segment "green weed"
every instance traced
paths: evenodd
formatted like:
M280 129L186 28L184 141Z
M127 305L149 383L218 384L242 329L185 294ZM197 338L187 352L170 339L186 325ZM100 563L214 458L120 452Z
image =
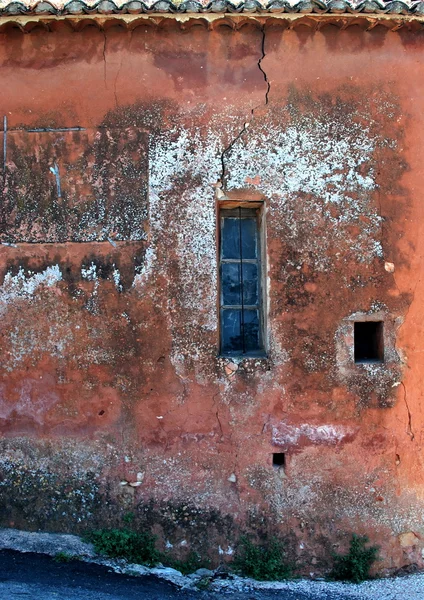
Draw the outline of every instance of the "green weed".
M240 539L233 565L236 571L243 575L259 580L278 580L290 578L292 572L292 568L287 559L283 542L275 537L270 540L269 543L262 545L255 545L248 537L244 536Z
M202 577L196 584L196 588L200 591L205 591L209 589L211 584L212 578L210 577Z
M360 536L353 534L351 539L348 553L343 555L334 553L334 566L330 576L333 579L341 581L350 581L358 583L369 578L369 572L372 565L378 558L379 547L375 546L365 546L369 541L366 536Z
M135 516L133 512L129 512L125 513L122 519L127 524L131 524L134 520Z
M112 558L123 558L134 563L152 565L156 564L162 557L155 547L156 537L149 532L137 532L126 529L101 529L90 532L85 535L85 539L93 544L97 553L105 555Z
M168 556L164 555L162 558L162 562L186 575L194 572L200 568L208 568L210 561L204 559L195 551L191 550L187 556L184 560L174 559Z
M58 552L53 558L54 561L60 563L66 563L75 560L79 560L79 556L78 555L74 555L64 552Z

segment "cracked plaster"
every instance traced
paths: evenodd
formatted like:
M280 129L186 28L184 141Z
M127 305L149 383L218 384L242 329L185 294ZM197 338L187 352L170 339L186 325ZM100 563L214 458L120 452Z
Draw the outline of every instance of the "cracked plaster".
M368 95L351 85L333 86L334 103L303 90L303 98L278 85L280 62L265 31L245 35L254 51L247 59L254 95L237 105L233 98L218 111L205 104L189 110L179 97L160 119L167 127L152 127L153 111L124 105L127 92L118 86L129 74L113 43L104 36L98 78L102 92L110 91L109 124L100 136L109 150L124 139L115 133L126 127L125 144L138 150L144 133L132 147L134 130L148 129L148 167L128 159L123 166L135 179L148 171L149 192L136 238L112 237L113 229L94 231L67 255L68 241L48 247L21 246L41 270L37 273L22 270L20 248L4 247L5 330L14 349L24 348L15 361L7 363L5 380L16 378L4 394L3 420L39 436L44 426L52 432L51 451L26 442L9 463L21 473L27 472L29 455L57 482L65 461L53 454L63 436L77 448L71 455L84 477L93 470L96 483L76 488L88 503L83 519L112 517L107 507L95 503L101 485L109 506L143 511L148 502L194 502L201 513L214 506L224 516L260 511L277 527L291 528L307 546L314 532L328 524L328 514L334 514L334 521L352 527L366 517L385 542L387 557L392 551L383 536L420 522L423 512L417 493L404 490L396 496L399 483L394 456L406 454L401 439L381 438L388 411L403 419L397 399L404 365L393 355L393 363L382 368L364 367L362 389L356 389L357 374L347 370L351 345L345 338L356 302L384 312L396 331L398 315L407 314L409 298L392 299L393 274L384 269L385 247L382 208L389 206L380 191L397 194L378 174L382 154L397 178L393 160L401 151L401 130L390 129L383 116L367 114ZM269 354L264 360L224 360L216 356L218 324L216 306L216 203L238 195L258 195L265 201L268 243ZM283 440L288 453L288 477L283 480L272 470L271 455ZM58 331L65 348L54 347L56 334L35 321L41 305L53 324L69 328L71 339ZM390 387L390 402L378 406L366 404L383 378L382 400ZM93 435L97 441L87 447L87 457L102 461L102 469L92 468L77 450ZM75 496L58 502L72 521L77 515ZM344 294L341 284L353 272L363 283ZM419 420L407 401L410 444ZM377 105L385 103L381 89L365 87ZM37 388L34 374L41 370L55 374ZM280 423L284 440L272 436L270 424ZM108 73L115 65L115 87L106 91ZM367 456L370 466L358 479L358 464ZM119 485L121 481L136 482L140 472L145 474L139 486ZM119 223L134 219L130 210L123 209ZM335 295L331 309L324 292L329 286ZM337 344L348 353L337 363ZM15 454L18 444L13 439L7 452ZM337 536L331 521L326 536ZM134 118L143 112L143 128ZM113 191L117 181L111 176L108 184ZM395 434L403 436L404 419ZM241 43L233 52L248 52ZM67 182L61 167L64 195ZM129 113L125 126L118 119ZM403 269L396 259L396 275ZM296 414L296 425L286 417ZM15 336L13 323L21 323Z

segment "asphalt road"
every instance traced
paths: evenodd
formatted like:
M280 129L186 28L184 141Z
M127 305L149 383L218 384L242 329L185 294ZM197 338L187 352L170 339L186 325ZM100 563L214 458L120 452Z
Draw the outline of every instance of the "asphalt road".
M4 549L0 554L0 600L160 600L340 600L343 596L325 593L317 595L283 591L275 592L250 592L220 593L181 591L171 585L152 577L131 577L114 573L104 567L77 561L58 563L46 555L27 553L20 553Z

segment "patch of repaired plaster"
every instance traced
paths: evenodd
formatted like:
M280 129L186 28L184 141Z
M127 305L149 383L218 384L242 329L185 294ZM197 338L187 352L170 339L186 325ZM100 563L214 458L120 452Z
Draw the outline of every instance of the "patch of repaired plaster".
M381 407L392 406L398 394L397 388L402 378L404 363L396 347L396 339L397 331L403 322L403 318L396 318L391 314L386 306L380 303L373 303L368 311L356 312L344 317L334 336L336 351L336 368L333 374L334 379L348 388L358 399L357 407L367 407L376 403ZM354 363L354 323L358 321L383 321L384 353L384 360L379 362L361 363Z

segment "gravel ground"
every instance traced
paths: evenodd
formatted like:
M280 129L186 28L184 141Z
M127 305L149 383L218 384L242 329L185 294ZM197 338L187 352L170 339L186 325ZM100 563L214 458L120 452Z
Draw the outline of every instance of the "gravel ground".
M30 596L32 600L58 598L65 600L78 597L78 600L107 600L131 597L124 595L113 595L99 588L95 591L90 588L91 583L86 590L87 595L75 595L75 585L80 585L81 577L88 576L88 569L101 568L103 574L113 571L123 577L121 585L137 586L137 598L161 599L180 598L204 598L213 599L222 598L252 600L276 599L281 600L424 600L424 573L395 578L370 581L359 584L347 584L330 582L305 580L281 582L260 582L238 577L232 577L227 579L213 578L206 593L197 591L196 584L201 578L201 574L184 577L179 572L169 568L157 568L151 569L138 565L129 565L124 561L103 559L95 555L92 546L83 542L76 536L60 534L32 533L9 529L0 529L0 550L13 550L14 562L19 563L16 552L31 554L20 555L26 566L38 562L35 553L53 556L61 552L80 557L85 562L73 561L74 576L70 573L68 564L59 565L46 557L38 557L39 566L33 571L34 583L41 572L41 560L50 560L50 567L46 567L47 573L51 575L55 569L62 569L63 577L74 585L65 591L65 582L61 581L61 587L56 590L45 589L38 596L35 589L31 589L32 581L23 568L12 570L13 563L9 563L9 567L4 567L8 552L1 552L3 567L0 577L0 598L5 599ZM159 583L162 587L155 597L153 582ZM21 582L17 576L11 578L5 569L20 574ZM143 586L140 585L140 578L127 576L137 575L142 577ZM75 574L79 568L80 572L77 578ZM7 592L3 585L9 585ZM145 585L146 596L142 594ZM12 596L12 586L16 587Z
M323 598L337 598L361 600L424 600L424 573L409 576L371 581L365 582L361 584L347 584L339 583L310 581L304 580L296 582L279 583L275 584L269 583L265 584L267 590L274 589L283 590L316 595ZM256 590L264 589L260 582L254 586Z

